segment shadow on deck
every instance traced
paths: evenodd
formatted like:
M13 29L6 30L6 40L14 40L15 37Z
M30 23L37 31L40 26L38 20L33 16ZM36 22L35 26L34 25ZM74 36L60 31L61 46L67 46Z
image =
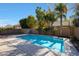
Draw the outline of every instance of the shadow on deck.
M79 40L77 38L73 38L71 41L72 44L74 45L78 52L79 52Z

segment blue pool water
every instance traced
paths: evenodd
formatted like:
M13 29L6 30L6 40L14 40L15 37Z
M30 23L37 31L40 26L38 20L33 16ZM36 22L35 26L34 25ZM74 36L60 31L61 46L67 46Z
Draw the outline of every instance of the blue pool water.
M30 34L26 35L16 37L19 38L23 40L27 40L32 42L32 44L37 45L44 47L45 47L54 51L60 52L64 52L64 42L63 38L60 38L52 36L44 35L39 35Z

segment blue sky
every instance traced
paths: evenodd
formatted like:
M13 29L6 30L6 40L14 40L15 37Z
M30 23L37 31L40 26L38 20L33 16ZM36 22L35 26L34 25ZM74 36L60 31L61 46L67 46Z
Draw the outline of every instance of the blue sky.
M48 4L53 11L54 6L55 8L54 4L50 4L38 3L40 4L36 3L38 4L28 3L3 3L1 4L0 5L0 25L3 26L1 25L6 25L10 24L13 25L19 23L19 20L28 16L31 15L35 16L35 10L37 6L38 8L38 6L42 8L43 9L47 10L48 8ZM73 12L71 11L73 10L69 10L67 14L67 18L69 18L69 16L71 16ZM72 8L74 5L73 4L69 4L67 5L68 9Z

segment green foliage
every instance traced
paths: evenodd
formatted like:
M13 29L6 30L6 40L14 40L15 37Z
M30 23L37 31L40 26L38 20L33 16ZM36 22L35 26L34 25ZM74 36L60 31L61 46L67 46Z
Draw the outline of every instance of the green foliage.
M28 17L20 20L20 24L22 28L32 28L36 25L36 21L34 17L35 16L28 16Z
M37 7L36 10L36 15L38 22L38 29L41 30L42 30L46 27L45 16L46 13L45 10L44 11L41 7Z
M47 27L47 23L43 20L44 21L39 21L39 24L38 25L40 29L43 29Z
M0 28L0 32L8 31L9 30L14 30L16 28L12 27L7 27L9 28Z
M43 11L41 7L37 7L36 10L36 14L37 20L44 20L45 18L44 19L45 14L45 10L44 9Z
M54 12L50 11L52 12L47 12L46 16L45 14L45 19L49 24L49 26L51 22L51 27L53 23L57 20L55 16Z
M79 19L74 19L73 22L74 26L79 27Z
M37 7L36 11L36 15L39 25L38 23L39 29L43 30L43 29L48 27L50 24L50 22L52 27L52 25L57 19L55 17L54 13L50 10L47 11L47 12L41 8L39 7Z
M57 4L55 8L56 12L57 15L56 15L59 19L60 17L60 23L62 27L62 21L63 17L66 19L67 7L65 4L61 3L60 3L58 4Z
M19 21L19 22L22 28L28 28L27 23L27 18L24 18Z
M59 12L60 14L60 12L65 13L67 13L67 6L65 4L61 3L57 4L56 5L55 10Z
M26 19L26 23L29 28L33 28L36 24L35 18L32 16L28 16L27 21Z

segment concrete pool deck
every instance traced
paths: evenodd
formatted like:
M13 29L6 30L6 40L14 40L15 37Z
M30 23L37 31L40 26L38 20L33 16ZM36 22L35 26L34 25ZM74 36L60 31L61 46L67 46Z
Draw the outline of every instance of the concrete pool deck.
M31 42L29 41L22 40L18 40L14 35L13 37L5 38L1 38L0 41L0 56L57 56L60 54L55 53L55 50L54 52L52 51L47 48L42 47L31 44ZM66 40L65 43L65 55L68 56L66 55L73 56L78 56L79 54L77 50L75 48L69 41L70 40Z

